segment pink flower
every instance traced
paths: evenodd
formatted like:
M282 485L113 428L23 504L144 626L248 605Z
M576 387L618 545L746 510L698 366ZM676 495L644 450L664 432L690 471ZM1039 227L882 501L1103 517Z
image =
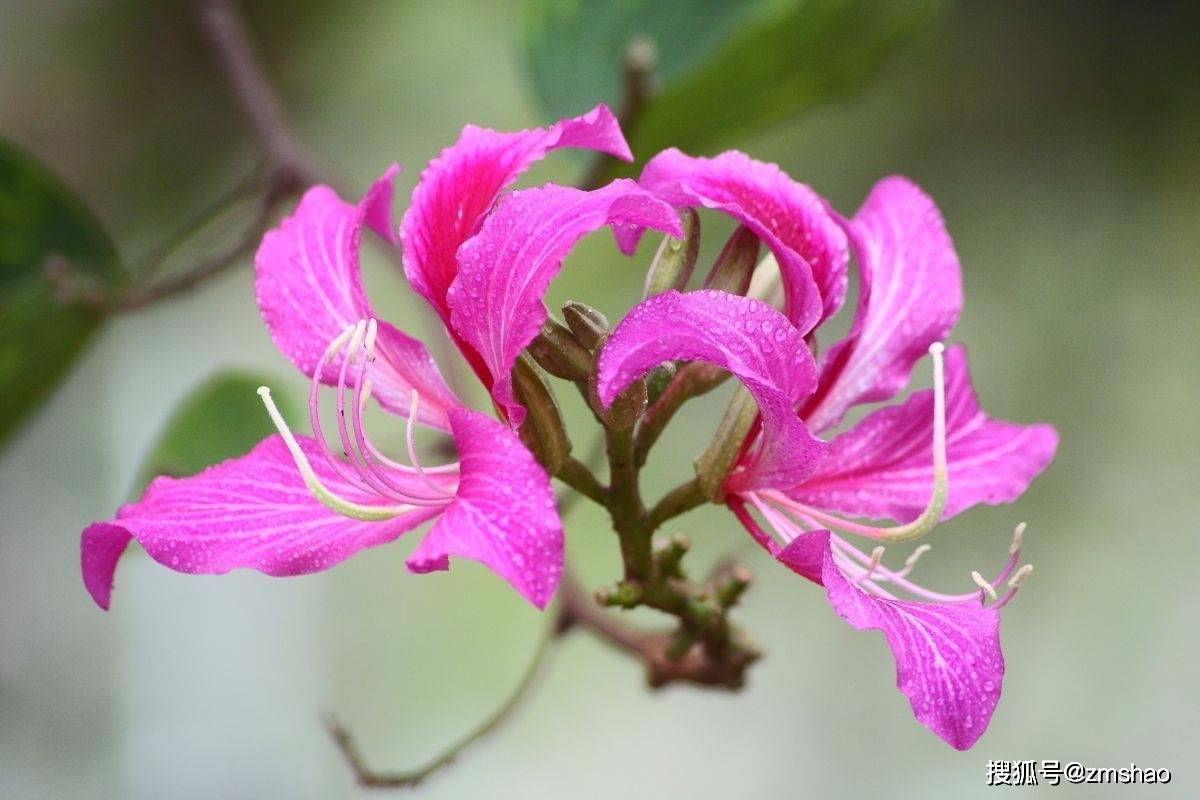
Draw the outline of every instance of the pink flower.
M278 348L311 380L310 417L314 437L294 436L264 389L260 390L279 431L246 454L186 479L157 478L139 501L122 507L114 520L92 524L81 535L83 581L99 606L108 608L116 563L132 538L157 561L182 573L219 573L243 567L281 576L316 572L334 566L362 549L386 543L426 521L437 520L407 561L411 572L446 570L453 555L485 564L539 609L551 599L562 571L562 530L548 476L513 432L525 415L508 384L513 363L547 316L541 298L570 247L583 235L608 224L681 233L672 207L627 179L591 192L550 185L499 196L533 162L560 147L583 147L630 159L628 147L612 114L603 106L545 129L506 133L470 127L424 171L398 232L391 225L393 165L356 205L344 202L325 185L307 191L295 212L265 236L256 256L256 295L265 322ZM364 225L390 245L402 248L407 281L434 307L462 354L488 387L509 425L465 407L447 384L423 344L375 316L361 281L358 259ZM407 419L407 463L382 454L363 426L363 409L371 398L385 411ZM412 434L417 423L450 433L458 449L458 462L433 466L419 462ZM334 387L341 455L326 444L318 406L322 385Z
M598 361L598 394L608 404L632 381L669 359L700 360L716 364L739 378L758 404L759 416L724 484L725 502L756 540L784 565L822 587L833 609L854 628L882 630L896 660L898 688L908 697L916 718L953 746L965 750L984 732L998 700L1004 669L998 635L1000 610L1032 568L1018 568L1022 527L1017 528L1008 562L991 582L973 572L976 588L958 595L924 589L909 577L927 544L914 549L900 569L884 567L882 546L864 554L847 536L898 544L927 535L939 521L980 503L995 504L1014 501L1053 457L1058 437L1050 425L1018 425L992 420L981 411L971 388L963 347L942 347L962 304L958 260L935 204L912 183L898 176L880 181L853 219L842 219L810 191L773 167L730 152L709 161L668 150L647 164L641 183L674 204L706 206L725 212L755 231L779 261L785 314L760 301L713 291L659 294L636 307L612 333ZM850 333L815 360L804 335L839 308L845 296L847 242L859 269L859 299ZM914 364L928 352L934 360L935 388L914 393L903 403L880 408L826 442L816 436L833 430L851 406L892 399L905 387ZM866 524L849 517L891 518L900 524L888 528ZM1007 580L1009 590L999 597L994 587Z

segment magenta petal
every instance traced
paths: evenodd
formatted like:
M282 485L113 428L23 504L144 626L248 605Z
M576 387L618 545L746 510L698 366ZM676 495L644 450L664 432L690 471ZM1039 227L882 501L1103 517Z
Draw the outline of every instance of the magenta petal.
M824 457L829 445L811 435L794 410L795 404L813 390L816 380L815 364L800 332L777 310L759 301L711 289L682 294L671 291L651 298L636 306L611 334L600 355L598 367L598 395L606 406L634 380L667 360L700 360L720 366L741 380L757 401L763 421L762 434L737 473L731 476L731 490L745 491L768 488L791 488L809 476Z
M868 594L846 578L833 560L828 531L816 531L799 536L775 556L797 573L823 584L830 604L845 621L858 630L881 629L896 661L898 689L908 698L916 719L957 750L968 750L985 731L999 699L1005 667L999 640L999 612L974 601L956 604L942 604L881 598Z
M700 206L722 211L753 230L772 251L779 265L785 293L787 316L805 334L822 319L833 315L844 303L847 285L847 241L844 233L830 215L823 200L809 187L793 180L774 164L759 162L738 151L729 151L712 158L691 157L673 148L656 155L645 167L638 182L675 206Z
M833 440L830 455L806 482L788 493L804 504L852 515L910 521L921 514L929 500L933 481L932 458L933 391L916 392L905 403L878 410ZM1014 501L1051 461L1059 441L1054 428L1046 424L1020 425L991 419L981 410L972 390L964 347L955 345L946 352L948 499L942 518L950 517L978 503L999 504Z
M561 121L550 127L508 133L470 126L465 127L456 143L442 152L423 172L400 226L406 276L415 290L427 299L448 325L451 314L445 297L459 269L455 256L460 245L477 232L484 216L492 207L499 193L531 165L553 150L565 147L592 149L631 161L632 157L617 120L603 103L584 115Z
M160 477L150 484L140 501L122 507L113 521L93 524L84 531L81 544L81 563L85 585L98 605L107 609L117 560L132 537L159 563L183 573L217 574L248 567L273 576L296 575L326 570L363 549L392 541L406 531L437 515L443 507L422 507L383 522L363 522L338 515L311 497L283 440L274 435L258 444L249 454L221 463L187 479ZM381 505L385 502L346 483L329 467L315 440L297 437L321 481L338 495L363 505Z
M905 388L913 365L926 354L931 343L944 340L956 321L962 304L961 279L958 259L937 206L914 184L903 177L890 177L878 182L852 221L844 222L860 273L859 304L850 335L830 348L822 360L821 385L802 415L818 433L837 424L851 405L889 399Z
M294 213L265 235L255 257L255 290L260 310L277 347L306 375L311 376L330 342L348 326L375 315L363 289L359 265L359 252L363 223L383 233L389 229L391 182L397 168L393 166L372 186L358 206L345 203L326 185L308 189ZM462 405L445 382L424 344L380 320L375 359L367 371L379 404L391 412L407 416L413 388L421 394L419 417L425 423L447 431L446 409ZM330 386L337 383L338 369L326 364L321 380Z
M526 411L516 401L511 384L511 370L520 352L534 338L547 315L542 299L551 280L559 271L563 258L581 237L605 225L623 226L640 225L681 235L677 216L672 208L628 180L619 180L591 192L550 184L540 188L514 192L502 200L498 208L489 215L479 234L463 245L459 252L460 273L448 292L454 329L482 358L493 378L493 396L514 426L520 426Z
M538 608L544 608L553 596L563 569L563 533L548 475L508 427L479 412L456 408L449 413L461 461L461 476L457 496L410 557L407 564L414 573L448 569L450 556L470 558L487 566Z

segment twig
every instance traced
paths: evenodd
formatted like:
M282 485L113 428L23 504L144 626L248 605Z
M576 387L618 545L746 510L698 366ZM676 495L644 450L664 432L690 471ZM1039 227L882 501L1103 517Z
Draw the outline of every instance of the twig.
M321 171L312 163L286 125L280 105L259 64L240 18L229 0L196 0L200 22L220 61L235 94L274 166L291 172L297 184L315 183Z
M367 788L401 788L417 786L434 773L452 764L463 751L495 730L515 712L532 689L546 664L553 644L561 634L561 628L554 624L543 634L529 666L514 690L502 705L481 724L426 764L416 769L398 772L376 772L368 767L349 731L332 716L327 720L327 729L353 773L358 784Z
M697 478L696 477L668 492L647 514L647 526L652 532L669 520L695 508L707 502Z
M618 120L627 139L631 138L642 116L645 107L655 91L652 75L657 59L657 52L653 41L642 35L631 40L626 47L622 57L623 94ZM597 188L605 183L616 162L612 156L602 155L596 158L586 175L579 184L581 188L589 190Z

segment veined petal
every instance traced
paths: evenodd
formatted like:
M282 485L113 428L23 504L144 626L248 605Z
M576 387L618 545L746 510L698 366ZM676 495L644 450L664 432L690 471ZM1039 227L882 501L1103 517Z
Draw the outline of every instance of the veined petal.
M848 514L908 522L920 515L929 501L933 480L932 449L933 397L931 389L915 393L903 404L880 409L834 439L829 456L806 482L788 493L807 505ZM1054 428L1046 424L1020 425L990 419L980 408L971 385L965 349L958 344L946 352L948 499L942 515L944 520L980 502L994 505L1014 501L1049 463L1056 450L1058 438Z
M898 689L908 698L916 719L957 750L968 750L985 731L999 699L1005 667L999 640L999 612L978 602L947 604L899 600L873 596L846 578L834 561L828 531L816 531L799 536L779 552L775 557L798 574L824 585L828 600L836 613L857 630L876 629L882 631L896 661Z
M516 428L524 420L525 411L514 398L510 373L519 353L534 338L547 315L542 299L551 280L559 271L562 260L581 237L603 226L647 226L677 235L682 233L675 210L629 180L619 180L591 192L551 184L535 189L514 192L502 200L498 208L488 216L480 232L463 245L458 254L460 271L448 294L454 329L481 357L493 378L493 396Z
M821 385L801 414L818 433L838 424L851 405L889 399L905 388L913 365L926 354L930 345L946 338L955 323L962 304L961 279L958 259L936 204L914 184L901 176L880 180L852 220L843 221L860 273L859 303L850 334L827 351L821 363Z
M140 501L121 507L115 520L92 524L82 533L81 560L84 583L96 603L107 610L118 559L132 537L152 558L176 571L195 574L217 574L248 567L276 577L325 571L362 549L386 543L441 512L443 507L419 507L385 521L367 522L342 517L321 504L309 492L282 438L272 435L244 456L223 462L187 479L161 477L152 482ZM316 441L306 437L296 437L322 483L343 498L362 505L381 506L389 502L350 485L328 466Z
M556 589L563 567L563 531L549 477L509 427L481 413L458 408L449 413L461 463L461 475L457 495L436 525L431 529L408 559L409 569L417 573L449 569L449 556L464 557L480 562L513 586L520 594L539 609L545 608Z
M728 151L713 158L691 157L673 148L656 155L644 168L638 183L676 206L703 206L726 213L752 230L771 250L779 265L785 296L785 310L790 320L804 334L840 308L846 295L848 254L845 234L829 214L824 201L808 186L794 181L776 165L757 161L738 151Z
M499 193L530 166L554 149L569 147L596 150L628 161L633 159L616 119L603 103L582 116L563 120L550 127L504 133L473 126L465 126L456 143L442 152L424 170L400 226L405 272L412 287L429 301L449 328L451 311L446 296L459 268L455 256L459 246L478 231L485 214L491 209Z
M635 307L610 335L598 360L598 395L606 406L634 380L667 360L700 360L720 366L741 380L757 401L762 419L762 433L735 475L731 476L732 490L744 491L766 488L791 488L811 475L827 452L828 444L812 436L794 410L796 404L815 388L816 372L812 356L799 331L776 309L756 300L709 289L683 294L673 291L654 296Z
M326 185L308 189L294 213L265 235L255 257L255 293L263 317L277 347L305 374L311 377L329 343L350 325L375 315L364 291L358 262L363 223L385 235L390 227L391 183L397 168L393 165L371 188L357 206L345 203ZM380 319L375 351L377 355L368 372L378 403L387 410L407 417L412 389L421 394L420 422L448 431L447 409L462 405L442 377L426 346ZM338 370L328 363L320 376L325 384L336 385Z

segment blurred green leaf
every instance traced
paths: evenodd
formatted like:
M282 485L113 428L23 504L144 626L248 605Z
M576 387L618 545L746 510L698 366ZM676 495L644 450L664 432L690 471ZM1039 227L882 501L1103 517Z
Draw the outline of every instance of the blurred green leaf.
M242 455L275 430L257 392L260 386L273 384L272 379L260 375L238 372L221 372L197 388L183 400L168 421L162 433L144 461L137 486L139 491L158 475L182 476L191 475L229 458ZM286 393L275 391L273 396L286 420L296 420L297 406Z
M862 88L892 53L930 22L941 0L777 0L773 2L712 3L699 0L629 0L613 3L590 3L571 0L527 0L521 33L536 87L547 108L557 116L578 112L601 98L613 104L620 99L621 52L626 43L639 34L651 37L657 46L659 91L627 134L635 155L642 160L671 145L698 155L821 104L843 98ZM614 175L631 169L614 165Z
M102 315L94 310L65 306L55 297L55 288L47 277L49 268L56 265L92 288L107 289L119 285L123 278L116 250L100 224L70 189L34 158L0 139L0 444L13 432L24 417L60 379L98 325Z
M527 0L521 8L520 37L539 99L554 118L575 115L602 100L617 110L622 99L621 56L632 39L642 36L654 41L657 54L656 78L667 84L694 67L738 23L767 7L765 0L618 0L614 2L589 2L585 0Z

